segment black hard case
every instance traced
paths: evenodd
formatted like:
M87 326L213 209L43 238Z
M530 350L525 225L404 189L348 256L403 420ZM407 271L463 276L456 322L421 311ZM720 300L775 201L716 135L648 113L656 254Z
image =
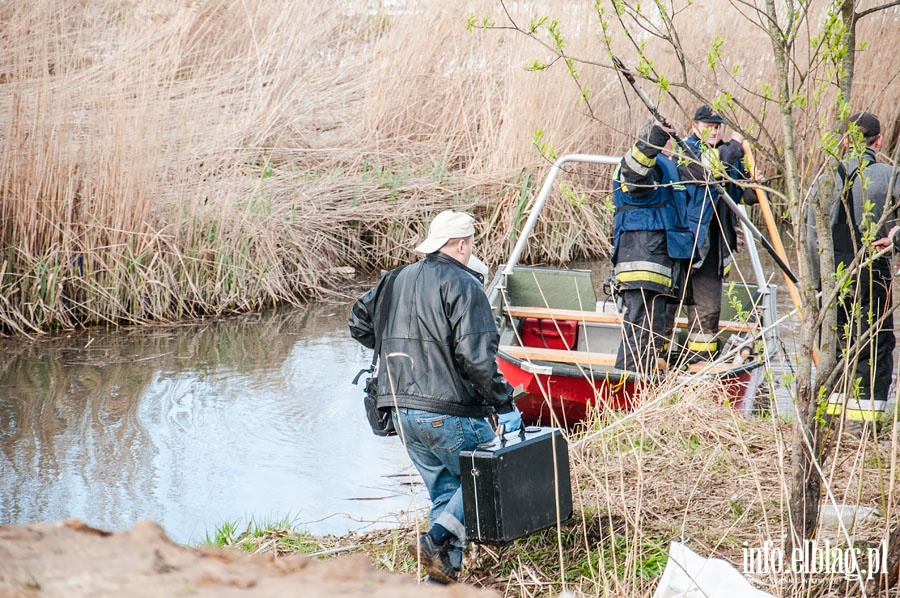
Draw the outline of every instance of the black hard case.
M476 543L501 545L569 519L572 514L572 496L567 442L559 429L530 427L522 434L516 432L460 453L461 477L467 537Z

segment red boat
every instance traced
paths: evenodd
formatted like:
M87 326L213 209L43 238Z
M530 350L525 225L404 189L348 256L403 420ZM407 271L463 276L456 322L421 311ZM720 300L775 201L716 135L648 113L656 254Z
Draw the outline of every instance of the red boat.
M488 290L500 332L499 368L513 387L521 387L516 403L527 423L572 428L584 421L592 411L631 410L645 397L675 388L686 382L715 381L715 394L742 410L750 409L764 361L756 350L764 330L766 336L774 334L775 287L730 283L723 295L723 317L741 316L744 321L720 320L720 357L713 363L659 363L659 372L641 373L614 369L615 356L622 338L621 314L616 312L614 301L599 302L590 271L583 270L520 266L516 264L553 183L565 161L578 161L615 165L620 158L591 155L571 155L558 159L541 191L510 259L493 280ZM754 245L748 243L754 268L764 283ZM675 325L683 342L687 320L678 318Z

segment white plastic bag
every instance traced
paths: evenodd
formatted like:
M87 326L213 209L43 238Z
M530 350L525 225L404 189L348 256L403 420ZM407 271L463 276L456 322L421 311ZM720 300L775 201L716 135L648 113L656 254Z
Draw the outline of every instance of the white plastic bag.
M774 596L753 587L736 568L723 559L701 557L679 542L671 542L668 561L653 598L774 598Z

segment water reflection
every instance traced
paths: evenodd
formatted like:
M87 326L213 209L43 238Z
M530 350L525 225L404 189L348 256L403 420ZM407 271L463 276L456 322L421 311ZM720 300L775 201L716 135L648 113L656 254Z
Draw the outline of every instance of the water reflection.
M315 533L340 533L374 520L395 521L397 514L427 503L420 489L411 491L409 462L398 439L377 439L368 429L362 411L360 389L349 384L356 372L369 364L371 354L351 340L346 331L347 306L321 305L304 310L162 329L80 334L33 343L4 341L0 363L0 523L24 523L76 517L104 529L123 529L144 517L159 522L176 542L197 541L223 521L279 520L289 515Z

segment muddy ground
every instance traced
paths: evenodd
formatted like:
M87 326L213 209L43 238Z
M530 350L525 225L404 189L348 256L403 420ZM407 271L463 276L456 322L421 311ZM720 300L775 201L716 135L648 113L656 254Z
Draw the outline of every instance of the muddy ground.
M139 598L168 596L215 597L353 596L386 597L498 597L497 593L461 584L443 587L418 582L413 576L387 573L375 569L363 555L352 555L325 560L296 555L281 557L254 555L230 549L189 548L171 542L161 527L150 521L140 521L130 530L114 533L94 529L75 519L64 522L0 526L0 597L62 597L73 598L126 596Z

